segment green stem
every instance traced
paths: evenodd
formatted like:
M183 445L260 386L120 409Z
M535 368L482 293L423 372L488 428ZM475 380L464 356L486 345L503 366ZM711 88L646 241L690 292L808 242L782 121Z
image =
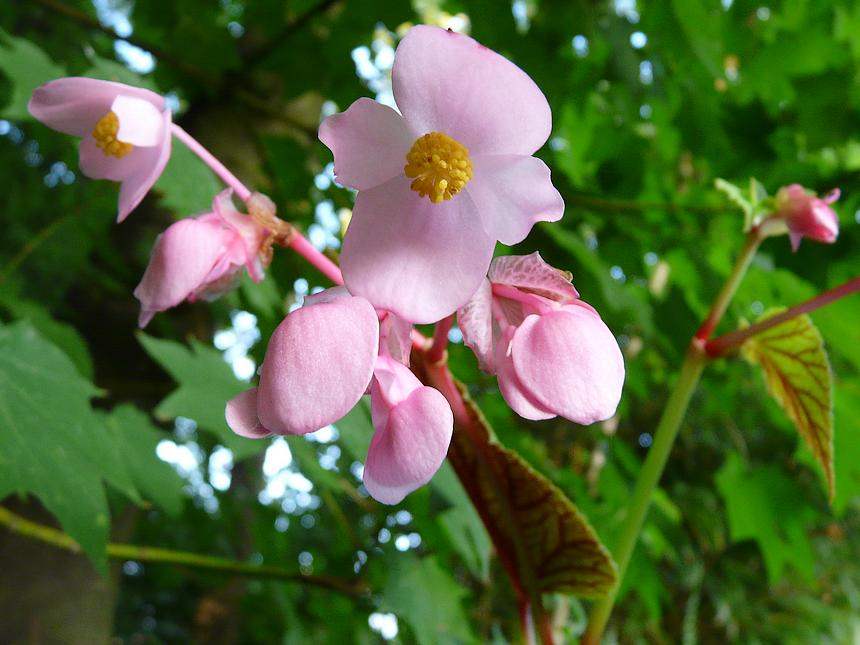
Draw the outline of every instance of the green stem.
M658 484L689 404L707 360L701 341L693 340L688 350L677 382L668 400L655 432L654 440L637 479L621 535L613 552L619 571L618 580L620 585L630 561L639 534L651 502L653 493ZM591 614L587 630L583 637L583 644L594 644L598 643L613 608L618 588L596 604Z
M364 586L328 576L305 574L272 566L247 564L223 558L161 548L117 543L108 543L107 554L109 558L147 562L168 563L244 576L268 578L317 586L350 596L359 596L365 592ZM59 530L30 521L0 506L0 523L16 533L74 553L81 553L81 547L71 536Z
M696 333L695 338L707 340L711 335L721 320L729 304L745 274L761 242L764 238L760 229L756 227L749 231L743 249L722 289L713 303L710 311L705 321Z

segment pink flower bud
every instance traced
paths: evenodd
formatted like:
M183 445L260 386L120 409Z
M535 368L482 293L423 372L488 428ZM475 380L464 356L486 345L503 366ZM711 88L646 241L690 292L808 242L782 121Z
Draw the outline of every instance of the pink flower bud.
M72 77L58 79L42 85L34 91L28 105L29 112L37 119L55 130L81 138L79 153L80 167L85 175L94 179L106 179L121 183L118 208L118 221L123 221L145 196L164 170L171 151L171 111L166 108L164 98L150 91L117 83L87 78Z
M375 429L364 470L364 483L371 495L382 503L393 504L428 481L439 468L447 452L453 429L453 416L447 401L437 390L422 385L408 368L411 326L387 311L377 312L366 299L351 296L344 287L336 287L307 298L303 307L288 315L271 338L262 367L259 386L237 396L226 405L226 421L234 433L251 438L260 438L275 434L303 434L317 430L342 418L370 388L373 425Z
M780 189L776 195L777 205L776 217L783 218L788 228L792 249L796 252L802 238L806 237L823 243L833 243L837 238L839 230L839 223L837 215L830 205L839 199L840 193L839 189L835 189L823 198L809 193L799 184L791 184Z
M371 392L372 419L375 431L368 453L363 476L364 485L375 499L386 504L397 504L408 494L427 483L440 467L447 453L453 430L453 414L447 401L440 392L421 383L402 363L381 355L376 364Z
M185 300L212 299L232 288L242 268L246 267L253 280L262 281L264 268L260 255L267 232L249 217L238 212L231 202L231 192L228 188L213 200L213 211L198 217L183 219L171 225L156 240L148 267L134 294L141 303L139 326L144 328L155 314L175 306Z
M501 393L512 409L525 418L536 420L561 416L581 424L589 424L613 416L620 399L625 373L623 358L615 338L592 307L580 300L570 281L570 276L546 264L536 252L528 256L506 256L493 260L487 281L458 313L458 321L466 342L475 352L483 369L497 375Z

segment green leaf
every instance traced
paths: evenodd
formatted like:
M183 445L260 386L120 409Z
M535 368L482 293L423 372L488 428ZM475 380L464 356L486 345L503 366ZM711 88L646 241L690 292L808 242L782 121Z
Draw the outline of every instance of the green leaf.
M560 592L591 598L603 596L615 587L617 576L616 566L586 519L558 487L536 471L517 454L499 444L487 422L461 384L428 371L429 382L449 397L462 396L465 406L462 414L455 416L455 429L448 455L449 460L482 519L503 562L519 588L530 594Z
M714 183L716 189L724 193L729 200L741 209L744 214L744 231L747 231L751 228L753 220L754 206L746 197L741 189L736 185L721 178L717 178Z
M66 75L65 70L53 62L45 52L27 39L13 37L0 28L0 71L9 78L12 88L10 101L0 110L0 115L6 118L23 120L32 118L27 110L27 104L34 89L46 82Z
M214 435L220 443L233 451L235 459L239 460L258 453L265 448L268 442L241 438L230 431L225 421L224 412L227 401L251 386L237 379L219 351L191 339L191 347L172 341L158 339L141 333L137 337L147 353L173 377L180 386L157 406L154 413L157 419L172 420L179 416L187 417L194 420L198 426Z
M0 328L0 499L13 492L33 492L58 519L63 527L82 547L100 571L106 571L105 547L109 528L109 514L101 479L109 481L132 498L138 496L121 460L117 461L117 447L92 410L88 401L100 391L82 377L66 355L39 335L31 325L20 322Z
M433 645L437 643L470 642L474 640L461 604L467 592L433 556L420 558L408 553L395 555L387 561L388 570L388 580L383 593L383 608L408 621L419 645Z
M181 511L184 498L183 490L184 482L174 469L157 457L156 448L159 441L168 436L152 425L148 416L130 405L123 405L114 409L105 419L106 425L116 444L122 446L121 455L137 487L144 496L162 508L171 516L177 516Z
M814 511L805 504L803 494L796 483L772 465L762 465L752 468L743 463L737 454L731 453L716 476L716 484L725 503L731 538L736 542L751 539L757 543L763 555L769 579L772 583L778 581L783 574L787 565L791 565L808 579L812 578L814 563L814 555L806 533L806 525Z
M784 410L812 451L824 472L831 502L835 494L833 455L833 423L832 376L829 362L821 335L807 315L802 315L757 334L745 342L741 349L743 355L748 361L761 367L769 392ZM770 309L759 318L759 322L779 313L785 309Z
M860 434L856 420L860 418L860 380L842 381L835 389L836 398L835 413L837 430L834 434L834 450L836 493L833 506L836 511L843 513L851 501L860 495Z
M161 195L164 206L171 210L177 217L181 218L210 211L213 198L221 191L222 187L210 169L193 153L184 145L174 140L170 158L166 167L154 187Z

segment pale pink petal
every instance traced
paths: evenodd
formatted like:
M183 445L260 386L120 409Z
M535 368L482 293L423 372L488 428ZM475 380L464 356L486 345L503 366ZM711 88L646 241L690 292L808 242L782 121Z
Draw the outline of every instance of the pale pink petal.
M70 135L82 137L90 134L98 121L110 111L114 99L119 95L142 99L152 104L160 112L164 110L164 98L148 90L112 82L80 77L69 77L55 80L38 87L33 93L28 105L29 112L37 119L53 129Z
M543 260L538 251L528 255L513 255L496 257L492 262L488 274L488 278L492 283L508 285L530 292L558 302L566 303L577 299L579 295L571 282L571 275L560 270L548 264Z
M471 199L463 193L448 201L435 204L410 189L410 180L401 176L371 190L359 192L341 256L341 266L346 284L352 294L364 296L378 308L389 310L414 323L432 323L452 313L466 302L478 287L485 274L492 256L494 241L485 233Z
M481 369L491 374L495 372L493 353L492 295L492 290L489 280L483 279L479 287L466 304L457 311L457 317L458 325L463 335L463 340L466 345L471 348L478 360Z
M511 352L517 376L540 404L562 416L580 424L588 424L609 418L615 413L621 394L624 378L623 358L615 338L600 317L583 307L568 305L559 310L542 316L532 315L527 317L514 335Z
M466 146L472 154L511 154L530 155L543 145L551 132L551 111L544 95L527 74L505 58L464 35L436 27L419 25L412 28L400 43L396 51L392 77L394 96L399 109L412 129L419 134L435 131L443 132Z
M382 380L378 370L371 389L372 408L378 410L374 417L375 434L372 439L364 469L363 481L370 494L384 504L397 504L408 494L428 482L439 468L447 453L453 430L453 414L444 396L435 389L421 385L414 376L410 380L404 373L409 371L398 363L391 362L394 367L383 370Z
M224 223L234 229L237 234L237 239L240 243L231 259L236 264L244 265L252 279L257 283L264 278L263 267L260 261L260 253L263 242L266 236L266 230L256 222L249 215L241 213L236 209L232 199L233 190L229 188L224 190L214 198L212 208L214 214L221 218Z
M97 146L95 140L92 136L84 136L79 143L79 165L84 175L92 179L103 179L120 182L133 175L142 167L151 163L152 148L135 148L123 157L119 158L105 153L102 149Z
M233 237L230 231L215 221L189 218L173 223L155 242L149 264L140 283L133 293L141 303L141 328L147 323L154 313L176 306L204 284L208 276Z
M554 412L540 404L522 383L517 375L510 353L510 342L515 330L513 327L507 329L495 348L495 361L498 383L501 394L512 410L522 417L531 420L545 420L557 416Z
M263 426L279 434L303 434L317 430L342 418L358 401L365 391L371 378L378 347L378 319L374 309L364 298L348 297L331 302L307 306L290 313L272 335L263 364L258 392L258 415Z
M136 97L121 94L114 99L110 110L118 117L119 126L116 137L119 141L142 147L150 147L159 145L163 138L163 130L165 123L162 113L152 102Z
M311 294L305 297L303 302L305 307L326 303L334 302L344 298L352 297L346 287L341 285L329 288L315 294Z
M141 163L132 174L123 180L120 189L117 221L122 222L137 206L143 199L161 175L169 159L171 151L171 114L166 110L163 114L164 119L163 138L161 143L155 147L136 149L141 152Z
M524 240L536 222L543 221L555 222L562 217L564 210L563 199L551 182L550 171L544 162L534 157L514 155L473 156L473 177L465 189L473 199L489 234L506 245L516 244Z
M411 333L413 328L412 324L391 312L385 312L380 321L380 354L388 356L408 367L410 362L412 344Z
M252 388L236 396L226 404L225 415L226 421L231 430L238 435L248 438L256 439L271 436L271 432L262 426L257 415L257 388Z
M334 173L339 183L359 190L365 190L381 184L402 173L406 162L406 155L419 135L411 132L402 117L393 109L368 98L359 98L344 112L330 116L324 120L319 129L319 138L334 154Z

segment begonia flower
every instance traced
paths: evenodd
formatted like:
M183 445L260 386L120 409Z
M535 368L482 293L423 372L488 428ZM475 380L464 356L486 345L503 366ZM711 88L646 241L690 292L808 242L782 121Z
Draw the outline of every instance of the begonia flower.
M776 196L777 210L774 217L783 220L788 229L792 250L797 251L802 238L807 237L819 242L832 243L836 241L839 231L839 222L837 213L829 206L840 198L840 189L835 189L822 198L808 192L800 184L791 184L780 189Z
M434 322L456 310L474 293L486 273L497 240L509 245L522 241L537 221L556 221L563 215L563 200L551 182L549 168L532 154L545 143L552 127L549 104L537 85L516 65L464 35L429 26L415 26L406 34L396 51L392 75L394 97L400 112L365 97L356 101L345 112L328 117L320 126L319 137L334 153L334 172L340 183L358 190L350 225L346 234L340 262L349 291L416 324Z
M118 205L118 221L122 222L146 195L163 171L169 158L171 149L171 111L167 108L163 97L151 91L118 83L81 77L69 77L48 82L35 90L27 106L32 116L55 130L81 138L79 149L79 163L84 175L94 179L106 179L121 183Z
M140 283L133 293L141 303L139 326L144 328L156 313L173 307L186 300L191 302L201 299L212 300L233 287L243 267L256 283L262 280L268 259L266 255L268 232L252 218L237 211L232 203L232 189L226 189L213 200L212 212L197 217L180 220L168 227L156 240L149 264Z
M371 396L372 419L375 430L364 471L364 485L374 498L386 504L396 504L408 493L425 484L439 468L447 452L453 429L453 416L447 401L437 390L422 385L408 368L411 326L389 312L379 312L364 298L350 295L344 287L336 287L306 298L304 306L288 315L272 335L262 366L259 386L243 393L228 402L225 415L229 427L237 434L251 438L312 432L341 420L369 389Z
M561 416L583 425L613 417L619 402L625 374L623 358L614 336L593 308L579 299L570 276L546 264L537 252L527 256L508 256L496 258L491 265L488 277L468 303L458 311L458 322L466 343L476 354L482 369L497 376L501 393L512 409L525 419L538 420Z

